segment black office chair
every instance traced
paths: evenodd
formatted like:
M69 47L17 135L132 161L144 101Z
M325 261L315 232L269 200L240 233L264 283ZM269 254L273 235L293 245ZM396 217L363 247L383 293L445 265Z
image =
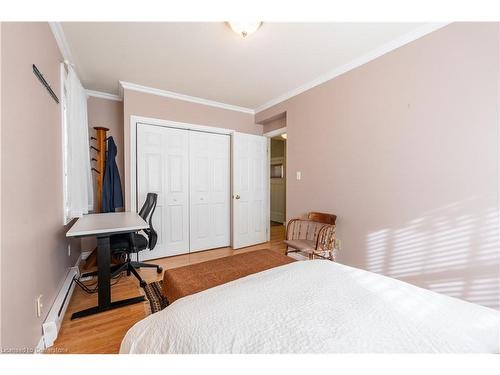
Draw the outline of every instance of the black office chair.
M149 247L150 250L154 249L157 241L157 233L153 227L152 222L152 217L156 207L157 201L157 194L153 193L148 193L144 204L139 213L142 218L149 223L149 228L144 230L148 238L138 233L122 234L114 235L110 236L110 246L111 252L115 257L125 256L125 262L117 268L113 267L112 272L113 277L126 270L128 275L133 274L139 280L141 288L147 285L136 270L138 268L156 268L158 274L164 270L158 265L131 260L131 254L139 252Z

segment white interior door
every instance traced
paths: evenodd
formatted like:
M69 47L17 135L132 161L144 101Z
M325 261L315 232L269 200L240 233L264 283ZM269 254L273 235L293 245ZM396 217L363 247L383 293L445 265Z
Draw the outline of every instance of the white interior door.
M268 139L264 137L239 133L233 133L232 138L233 208L233 226L232 230L233 236L232 242L235 249L260 243L267 242L269 226L269 211L268 207L269 191L268 148Z
M197 251L226 246L230 246L230 137L226 135L189 131L190 167L190 251Z
M143 251L140 259L151 259L189 252L189 155L188 151L189 131L144 124L137 124L137 144L138 210L142 205L148 192L158 193L158 203L152 220L153 226L158 233L158 241L156 247L150 251Z

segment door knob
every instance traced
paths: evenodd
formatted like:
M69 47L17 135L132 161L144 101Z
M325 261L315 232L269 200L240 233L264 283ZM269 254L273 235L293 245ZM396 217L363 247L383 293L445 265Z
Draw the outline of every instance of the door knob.
M236 195L235 198L235 199L239 200L240 199L240 195Z

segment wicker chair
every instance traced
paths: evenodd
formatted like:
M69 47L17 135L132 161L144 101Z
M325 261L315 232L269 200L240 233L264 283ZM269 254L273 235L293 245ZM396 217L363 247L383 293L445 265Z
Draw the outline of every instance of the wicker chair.
M286 240L283 242L287 245L286 254L297 252L307 253L310 260L317 257L335 261L334 247L335 241L335 229L336 215L314 212L309 212L307 219L299 218L292 219L288 222L286 232Z

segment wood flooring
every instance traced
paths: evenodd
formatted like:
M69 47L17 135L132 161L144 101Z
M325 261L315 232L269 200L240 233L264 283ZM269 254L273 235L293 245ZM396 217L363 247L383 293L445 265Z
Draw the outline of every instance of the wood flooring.
M89 295L76 287L65 315L55 345L48 349L47 353L118 353L121 341L129 328L146 316L148 301L129 306L70 321L71 313L97 305L97 294ZM270 242L242 249L223 248L182 255L173 257L163 258L150 261L152 263L158 264L165 269L173 268L245 252L268 248L281 253L285 252L283 241L285 234L285 228L281 225L272 225L271 230L271 238ZM138 296L143 294L135 277L123 275L112 288L112 300L118 300ZM155 269L140 269L140 274L148 283L161 279L162 275L157 274Z

